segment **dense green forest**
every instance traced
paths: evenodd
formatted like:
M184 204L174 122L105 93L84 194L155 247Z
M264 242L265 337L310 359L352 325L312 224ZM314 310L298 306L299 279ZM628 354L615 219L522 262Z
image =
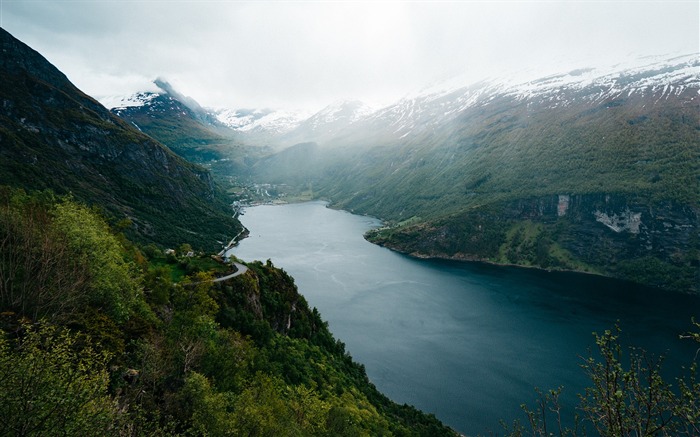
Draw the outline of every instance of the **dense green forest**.
M334 339L317 310L309 308L290 276L270 263L251 262L243 275L220 282L212 282L213 275L236 269L205 256L186 257L175 254L164 255L155 244L139 247L107 224L98 212L69 198L57 197L50 192L31 192L3 187L0 191L0 321L3 334L0 338L0 421L3 435L241 435L260 436L301 435L353 436L368 435L455 435L433 416L391 402L370 383L361 364L354 363L341 342Z

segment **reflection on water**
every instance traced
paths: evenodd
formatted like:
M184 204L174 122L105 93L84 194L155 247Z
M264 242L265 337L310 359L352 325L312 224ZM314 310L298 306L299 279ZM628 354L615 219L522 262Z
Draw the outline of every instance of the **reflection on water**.
M666 293L593 276L442 261L412 259L366 242L362 237L365 231L380 224L377 220L327 208L320 202L279 206L261 206L247 209L241 220L251 233L232 253L246 261L269 259L292 275L311 306L317 307L337 338L344 342L355 360L364 364L371 380L383 392L399 403L409 403L436 416L462 433L473 434L499 429L499 419L524 418L518 406L535 398L534 387L546 389L564 386L564 402L574 403L576 394L588 383L578 366L594 345L592 332L611 328L619 319L625 343L668 355L665 365L668 370L689 363L696 350L691 343L678 341L678 334L690 330L690 316L700 308L700 298Z

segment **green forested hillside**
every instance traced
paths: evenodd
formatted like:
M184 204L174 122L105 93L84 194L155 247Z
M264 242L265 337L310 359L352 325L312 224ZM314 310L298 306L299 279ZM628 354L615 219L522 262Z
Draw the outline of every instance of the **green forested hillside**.
M622 193L647 198L651 201L667 200L690 204L700 202L700 140L698 136L700 103L693 97L694 89L688 89L683 95L661 100L659 95L634 95L614 101L573 104L563 108L503 97L464 111L454 121L379 147L371 141L361 141L345 150L328 150L322 155L328 163L315 174L319 192L337 201L338 206L372 212L388 219L401 220L408 213L424 217L457 211L466 207L499 201L554 194Z
M100 215L69 199L57 199L48 192L30 193L5 187L0 190L0 312L0 421L3 435L316 435L320 436L395 435L455 435L435 418L388 400L369 382L362 366L352 361L341 342L335 340L317 311L310 308L287 274L270 263L251 262L246 273L223 282L211 283L212 274L199 268L195 259L166 257L154 246L141 249L120 235L112 232ZM189 273L177 284L172 279L174 270Z
M389 134L394 124L383 127L376 120L314 150L306 150L307 157L294 156L307 165L289 166L286 159L268 159L258 173L259 180L297 183L340 208L385 218L391 227L371 234L369 240L417 256L450 258L592 272L628 279L654 286L696 292L700 283L700 236L698 227L700 208L700 103L695 85L664 95L665 88L624 91L617 90L613 97L599 99L600 88L562 90L549 99L498 94L463 110L451 119L432 121L398 137Z

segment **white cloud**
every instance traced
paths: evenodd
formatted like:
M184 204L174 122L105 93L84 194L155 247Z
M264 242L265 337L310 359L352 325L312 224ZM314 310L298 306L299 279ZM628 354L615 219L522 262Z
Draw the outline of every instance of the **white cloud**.
M340 98L357 98L384 104L434 81L457 75L473 80L515 71L552 72L599 63L608 64L632 55L698 52L698 3L694 1L544 2L517 1L415 2L306 2L148 1L134 2L53 0L29 2L6 0L2 3L2 26L55 63L78 87L95 96L120 94L142 89L151 80L161 75L206 106L255 106L318 107Z

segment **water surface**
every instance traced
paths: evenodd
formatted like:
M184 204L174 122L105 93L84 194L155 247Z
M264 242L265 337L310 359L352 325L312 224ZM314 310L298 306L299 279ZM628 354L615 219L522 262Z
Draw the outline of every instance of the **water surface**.
M336 338L342 340L355 360L365 365L368 376L378 389L398 403L408 403L433 414L460 432L470 435L500 430L499 420L525 419L518 405L535 399L534 387L549 389L564 385L564 401L572 404L588 382L578 366L594 345L592 333L612 328L619 319L625 342L669 355L664 367L672 370L690 362L696 349L691 343L677 340L678 334L690 330L690 316L700 308L700 298L660 292L594 276L442 261L414 259L364 241L363 232L380 225L379 220L326 208L321 201L277 206L260 206L246 209L241 221L251 232L232 252L245 261L269 259L292 275L309 304L318 308Z

